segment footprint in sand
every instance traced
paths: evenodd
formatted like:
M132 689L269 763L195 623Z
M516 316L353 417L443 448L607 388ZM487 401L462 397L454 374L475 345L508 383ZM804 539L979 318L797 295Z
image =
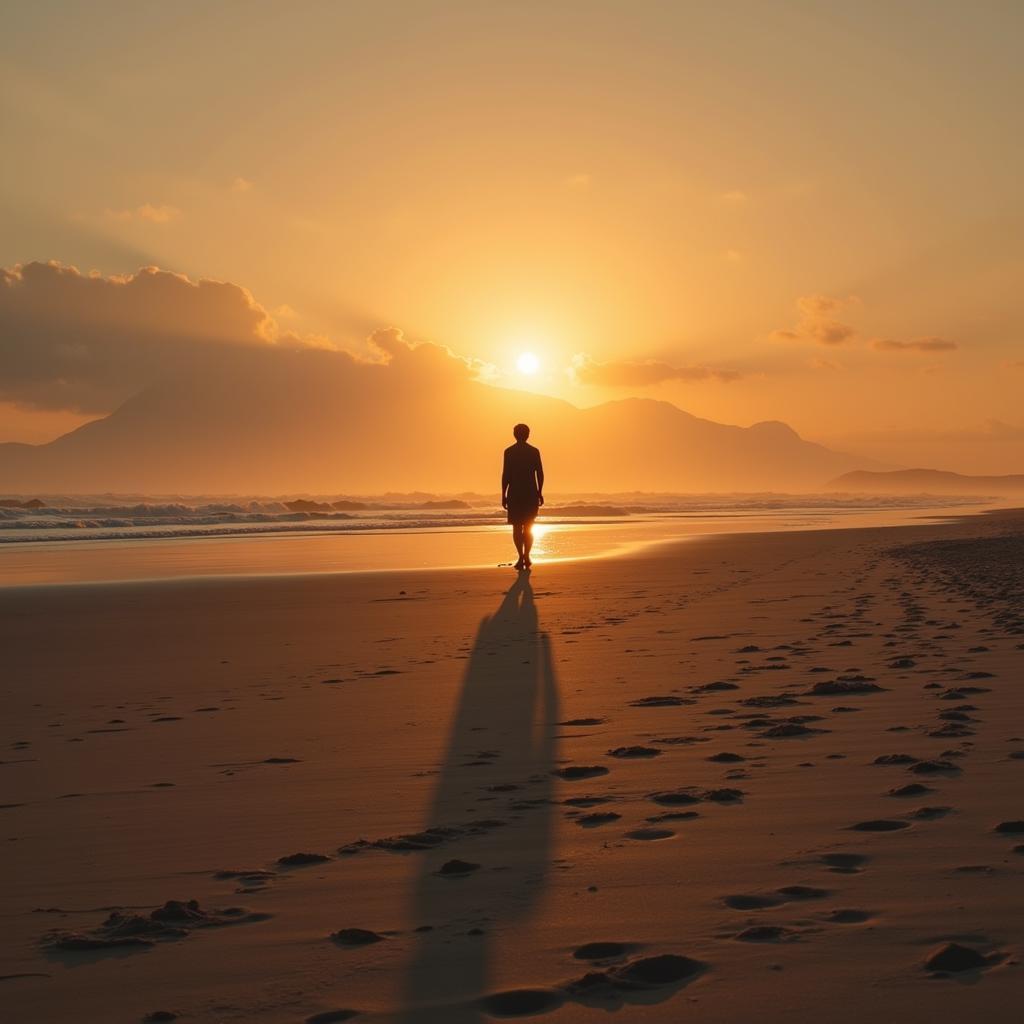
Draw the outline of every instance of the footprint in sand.
M385 936L370 930L359 928L343 928L331 934L330 938L335 944L346 947L359 947L374 944L385 940Z
M646 708L655 707L669 707L686 705L695 703L695 700L671 696L651 696L642 698L629 702L629 706Z
M966 972L979 972L1002 961L1004 957L997 953L986 955L975 949L955 942L950 942L931 953L924 963L924 969L939 976L946 976L950 974L962 974Z
M746 911L769 909L782 905L785 901L777 896L757 894L734 894L722 898L722 902L728 907L735 910Z
M454 878L465 877L477 871L481 865L476 863L464 861L459 859L453 859L444 863L436 873L438 876L450 878Z
M933 791L931 787L918 783L911 783L906 785L890 789L887 795L894 797L901 798L919 796Z
M574 781L609 774L609 768L601 766L567 766L567 767L556 769L553 774L567 781Z
M534 1015L552 1011L563 1005L564 999L559 993L545 989L521 989L491 994L481 999L479 1005L486 1014L497 1017L514 1017Z
M582 815L576 819L576 823L580 826L586 828L592 828L611 823L621 819L621 815L614 812L595 812L590 814Z
M891 819L872 819L856 823L848 828L852 830L866 832L888 832L906 829L910 827L910 822Z
M235 893L251 893L261 891L278 876L276 872L260 870L223 870L214 872L212 877L217 880L232 880L240 883L240 887L235 889Z
M867 911L851 908L839 908L829 912L821 917L825 922L835 924L857 924L866 922L873 919L873 915Z
M602 970L592 971L565 986L566 994L586 1005L605 1004L614 1009L624 1002L648 1003L652 1000L649 994L652 990L678 988L700 975L706 968L705 963L672 953L640 958Z
M604 961L624 958L630 951L630 947L623 943L606 941L599 941L585 944L573 951L573 958L578 960L593 961Z
M916 820L937 820L942 818L953 812L953 808L948 806L924 806L916 809L907 816Z
M997 834L1008 835L1017 835L1024 834L1024 820L1009 820L998 823L994 828L994 830Z
M771 893L735 894L724 897L722 902L732 909L744 911L767 909L771 909L792 901L822 899L831 895L829 891L816 887L801 885L788 885L780 888Z
M625 838L646 841L652 841L668 839L674 836L675 832L667 828L643 827L629 831L624 834Z
M637 745L614 748L606 752L607 756L622 759L630 759L653 758L661 755L664 752L656 748Z
M778 888L777 892L781 895L791 900L808 900L825 898L831 894L828 891L817 887L802 885L789 885Z
M665 806L693 805L700 802L700 797L694 793L684 790L677 790L675 791L664 791L648 794L647 798L655 803Z
M659 989L673 991L700 975L707 966L702 962L674 954L661 954L589 971L581 978L564 985L560 990L546 989L521 989L491 994L479 1000L478 1006L490 1017L517 1017L543 1014L559 1008L569 999L588 1006L605 1004L612 1009L617 1008L624 1002L646 1003L651 1001L651 994ZM592 945L614 947L614 943Z
M908 770L916 774L934 775L935 774L959 774L961 771L960 767L948 760L936 759L932 760L919 761L909 766Z
M561 802L567 806L579 807L588 807L595 806L613 801L616 798L609 796L604 796L586 795L588 796L573 797L567 798Z
M809 696L842 696L877 693L886 689L881 686L865 679L846 679L838 678L834 680L815 683L805 694Z
M819 861L831 871L839 873L860 873L870 858L865 855L853 853L836 853L821 854Z
M897 753L893 754L881 755L874 759L873 764L883 766L901 766L919 763L920 759L912 755L904 753Z
M766 738L787 738L804 737L827 732L830 730L809 727L797 722L784 722L767 729L762 735Z
M297 852L290 855L280 857L277 861L278 865L284 867L301 867L310 866L323 863L329 861L330 857L319 853L303 852Z
M798 933L793 930L781 926L765 925L756 925L747 928L734 936L736 940L745 942L758 943L774 943L792 941L798 938Z
M43 945L62 952L99 952L118 951L124 948L150 948L158 943L179 941L197 930L263 921L269 918L270 914L252 913L238 907L206 910L196 900L170 900L146 915L113 910L98 927L87 932L53 931L43 937Z

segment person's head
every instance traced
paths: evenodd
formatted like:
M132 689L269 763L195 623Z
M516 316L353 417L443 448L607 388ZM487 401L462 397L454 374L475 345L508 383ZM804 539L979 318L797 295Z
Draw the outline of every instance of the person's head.
M524 423L519 423L514 426L513 430L513 434L517 442L526 442L530 434L530 427Z

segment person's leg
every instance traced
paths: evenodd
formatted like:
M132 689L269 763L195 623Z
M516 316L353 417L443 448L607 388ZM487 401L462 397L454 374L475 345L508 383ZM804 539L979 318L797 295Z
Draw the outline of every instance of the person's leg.
M524 537L523 538L523 554L525 565L531 565L530 554L533 543L533 522L527 522L523 528Z
M513 525L513 539L519 558L517 564L518 567L522 564L524 557L524 525L517 523Z

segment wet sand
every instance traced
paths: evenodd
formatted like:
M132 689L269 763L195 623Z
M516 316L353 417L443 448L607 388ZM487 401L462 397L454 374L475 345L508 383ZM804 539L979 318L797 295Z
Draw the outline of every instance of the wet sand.
M0 790L3 876L0 993L12 1020L55 1021L475 1022L535 1014L568 1023L601 1019L726 1021L1019 1020L1024 881L1024 515L1004 512L947 525L718 536L608 559L540 565L528 578L492 569L0 589Z

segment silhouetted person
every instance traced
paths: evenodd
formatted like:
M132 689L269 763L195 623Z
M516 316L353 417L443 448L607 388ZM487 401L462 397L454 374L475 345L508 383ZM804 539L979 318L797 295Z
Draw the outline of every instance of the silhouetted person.
M544 474L539 449L527 443L530 432L529 426L520 422L512 430L517 442L505 450L502 477L502 507L507 510L507 521L513 526L513 539L519 557L514 568L521 571L531 568L530 552L533 542L533 524L544 501L543 494Z

